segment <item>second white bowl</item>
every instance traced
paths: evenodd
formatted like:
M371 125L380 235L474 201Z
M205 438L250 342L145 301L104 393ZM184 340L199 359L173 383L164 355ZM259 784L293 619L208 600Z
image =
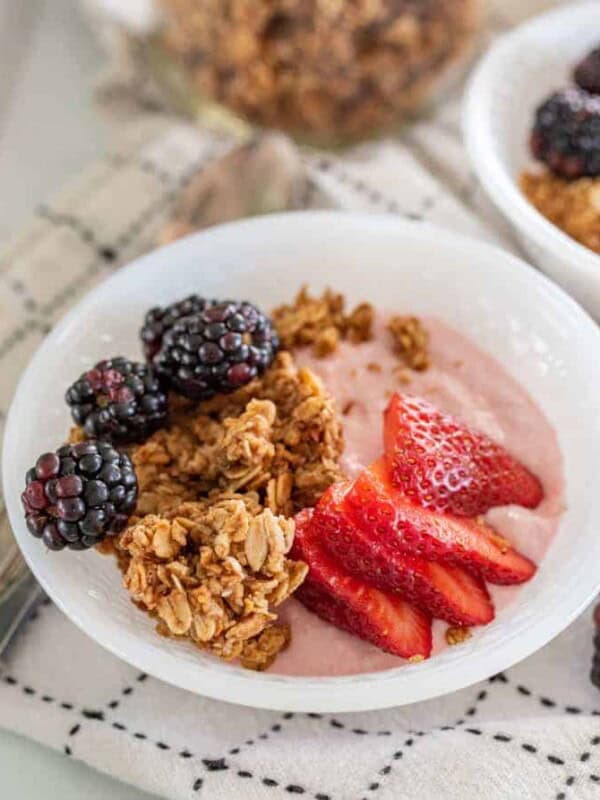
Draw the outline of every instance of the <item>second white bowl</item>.
M518 185L519 172L531 161L528 142L535 109L552 91L569 84L573 65L591 49L600 43L600 2L575 3L538 17L503 37L481 61L472 78L465 97L464 128L467 150L476 174L490 199L511 224L525 250L539 266L585 306L596 318L600 320L600 257L565 234L541 215L522 193Z

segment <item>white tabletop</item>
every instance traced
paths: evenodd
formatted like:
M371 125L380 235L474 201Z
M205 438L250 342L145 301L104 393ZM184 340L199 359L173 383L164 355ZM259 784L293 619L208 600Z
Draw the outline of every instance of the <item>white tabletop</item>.
M108 134L91 101L91 90L103 57L80 17L75 0L0 0L0 51L2 61L0 75L0 240L5 239L23 224L35 207L68 178L104 151ZM124 800L151 800L149 795L108 778L82 764L10 733L0 731L0 770L3 800L78 800L84 796L89 800L104 800L108 796Z
M18 736L0 730L0 773L2 777L2 800L80 800L84 797L88 800L105 800L108 796L119 800L151 800L150 796L137 789L102 775L81 762L66 759L67 757Z

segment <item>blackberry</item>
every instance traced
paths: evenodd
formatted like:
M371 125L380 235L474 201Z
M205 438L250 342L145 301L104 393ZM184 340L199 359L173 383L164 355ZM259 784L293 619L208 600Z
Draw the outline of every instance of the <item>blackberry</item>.
M137 480L130 457L105 442L89 440L80 443L63 446L54 453L45 453L38 458L34 467L27 472L25 489L21 496L28 529L33 536L41 539L51 550L61 550L66 546L77 551L94 546L108 536L115 535L124 529L137 501Z
M537 110L530 143L532 153L536 159L545 162L554 173L567 179L575 179L584 176L594 177L600 175L600 98L577 88L570 88L556 93L546 100Z
M270 365L279 346L279 340L270 320L253 305L245 302L224 301L206 308L200 313L180 319L164 334L162 346L154 362L159 373L168 379L173 389L189 398L197 400L206 399L216 394L231 392L252 380Z
M194 294L182 300L165 307L156 307L149 310L146 314L143 326L140 331L140 335L145 356L148 361L152 361L157 354L161 347L164 333L168 330L181 318L202 312L206 308L214 305L215 301L207 300L198 295Z
M70 407L73 420L82 427L87 437L106 439L117 442L138 441L142 440L165 423L168 409L167 395L163 388L163 382L151 367L119 357L102 361L81 376L66 392L66 401Z
M600 47L593 50L583 59L576 66L573 76L576 84L582 89L592 94L600 94Z

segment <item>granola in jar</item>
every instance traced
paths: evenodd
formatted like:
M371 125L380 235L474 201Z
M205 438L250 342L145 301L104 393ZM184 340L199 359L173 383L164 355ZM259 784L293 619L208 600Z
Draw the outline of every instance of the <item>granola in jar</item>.
M448 73L466 59L481 24L483 4L480 0L332 0L277 0L267 3L256 0L160 0L166 20L162 44L179 63L199 97L216 102L253 124L281 129L299 136L326 143L359 138L392 126L416 110L436 91Z

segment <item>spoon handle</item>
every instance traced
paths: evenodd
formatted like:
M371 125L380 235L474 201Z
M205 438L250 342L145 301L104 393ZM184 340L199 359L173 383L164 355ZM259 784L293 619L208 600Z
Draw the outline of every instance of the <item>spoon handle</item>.
M0 655L5 653L9 645L14 638L28 614L43 597L44 593L31 574L17 586L0 608Z

